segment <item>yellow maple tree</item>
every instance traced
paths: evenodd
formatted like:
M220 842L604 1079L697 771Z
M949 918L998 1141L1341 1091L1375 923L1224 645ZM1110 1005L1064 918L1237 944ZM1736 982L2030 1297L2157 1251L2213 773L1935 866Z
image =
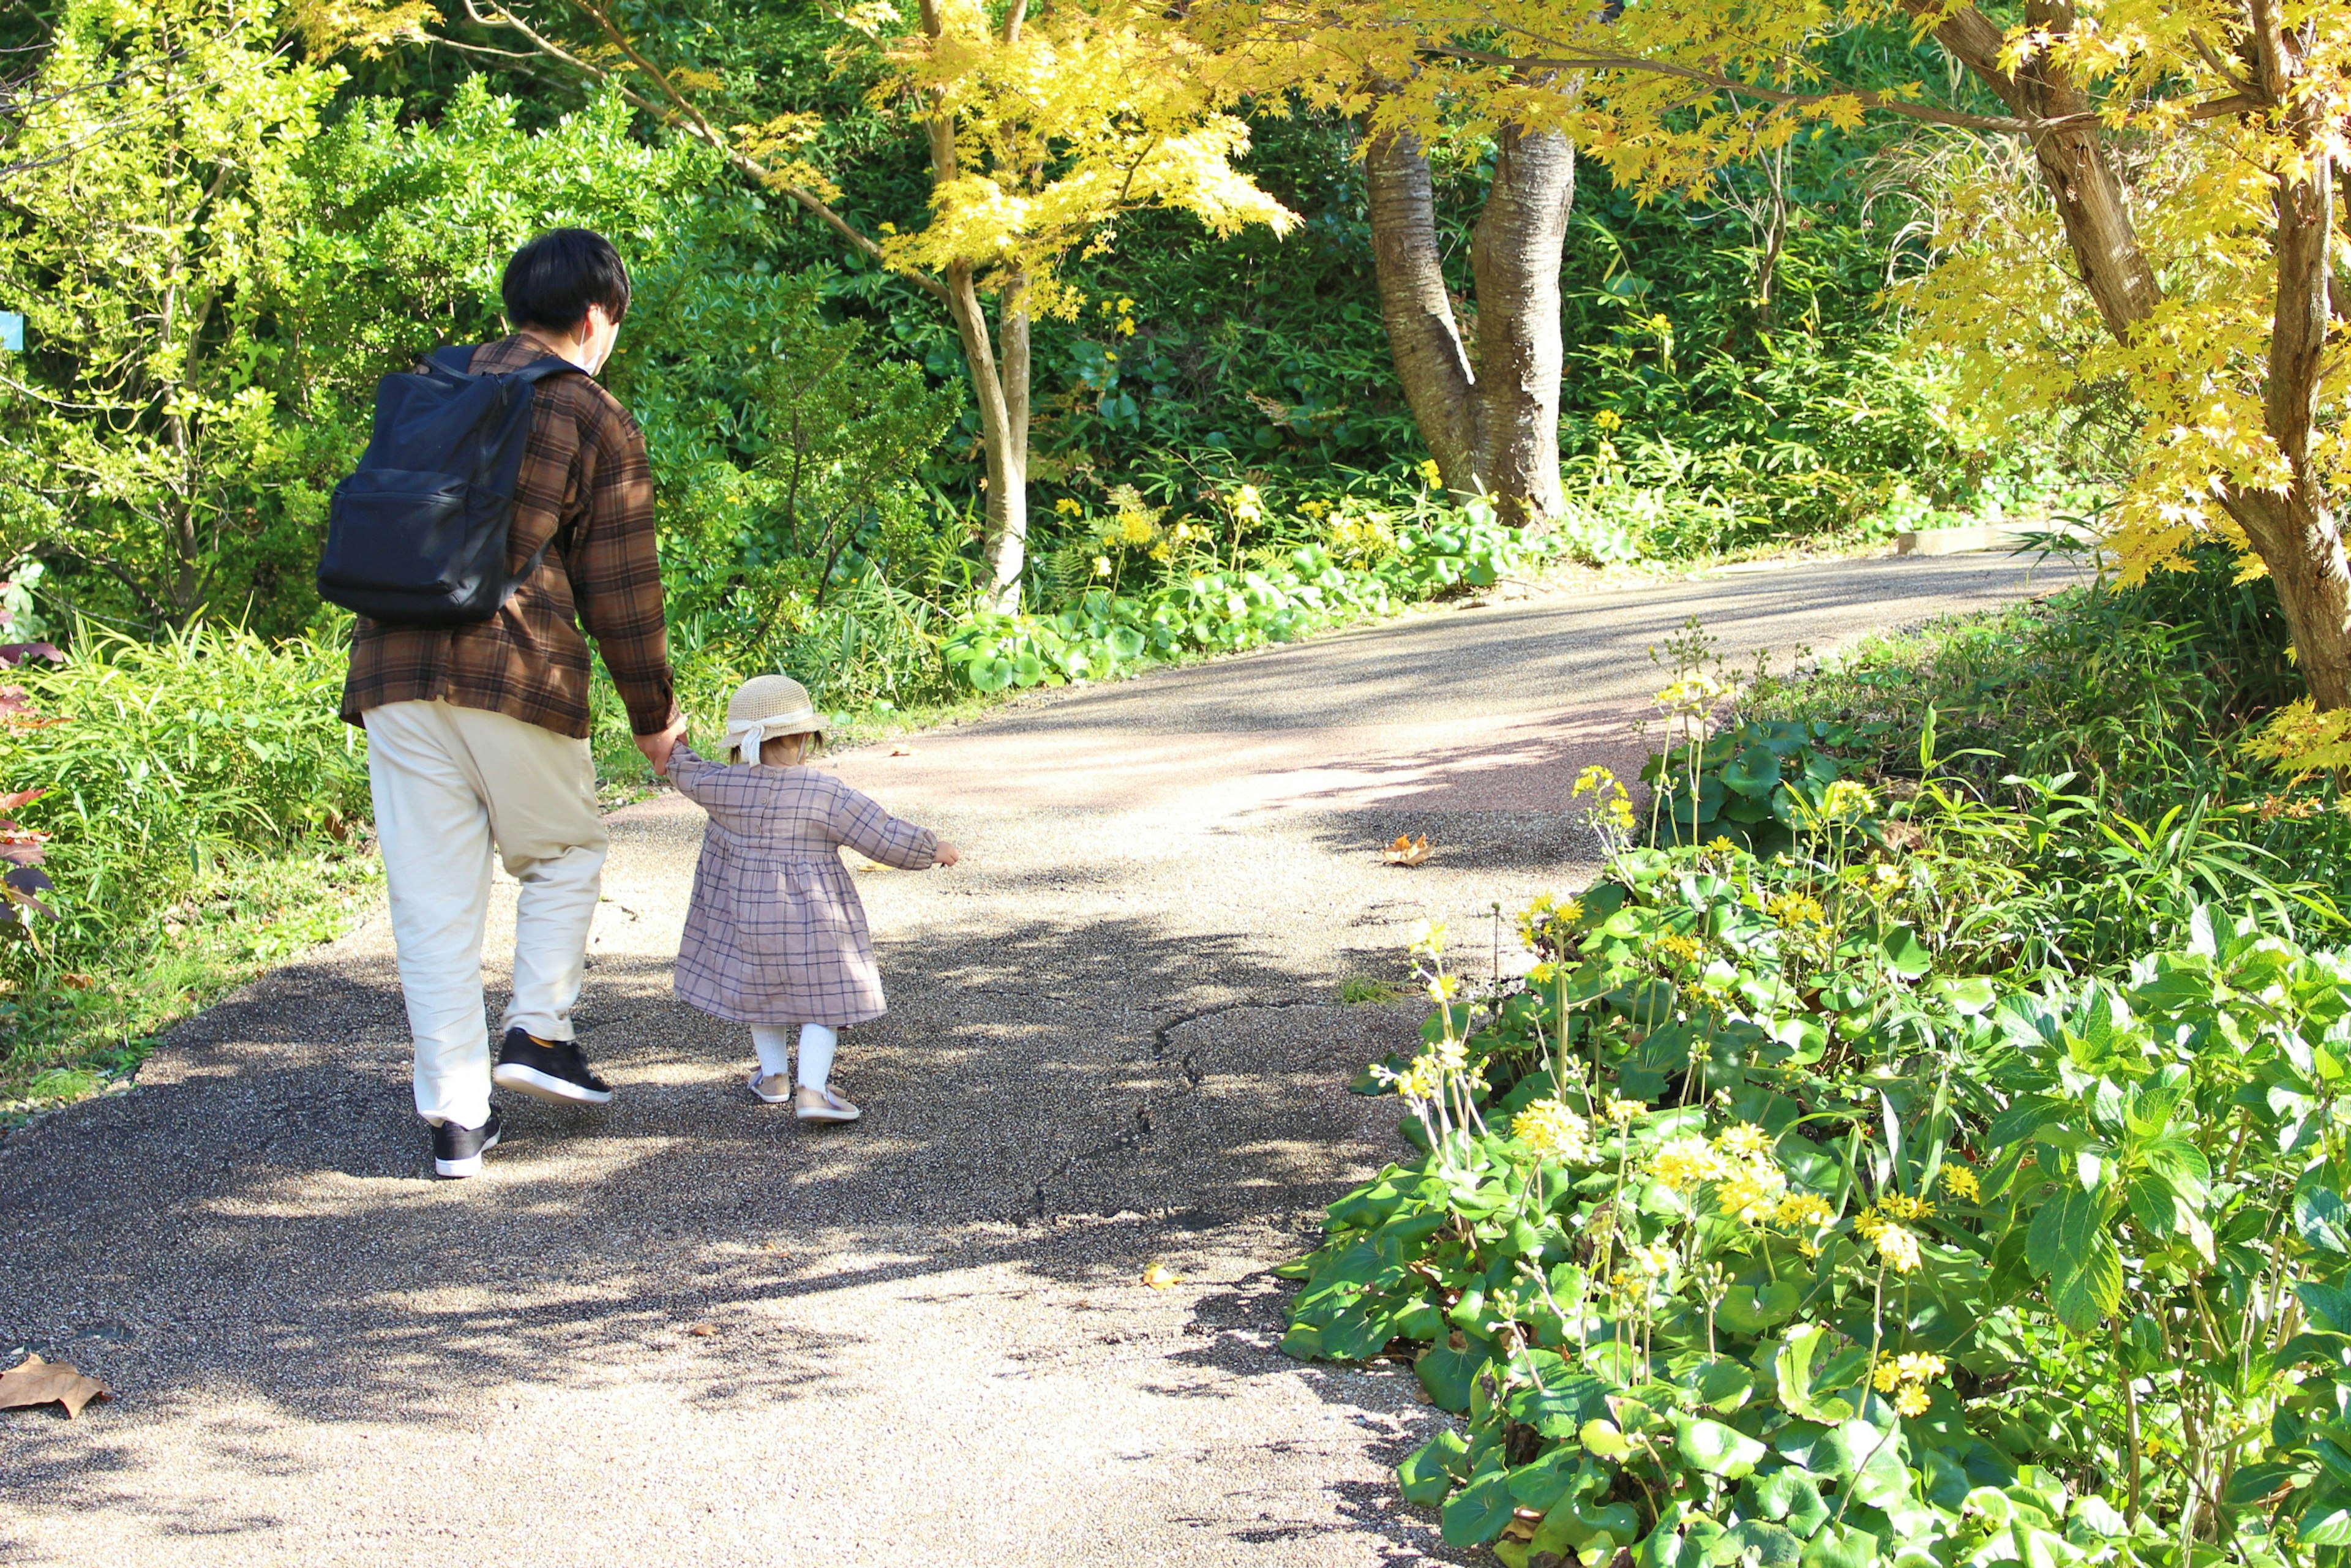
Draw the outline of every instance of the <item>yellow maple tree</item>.
M918 0L911 24L889 0L865 0L841 12L843 53L872 49L889 68L872 98L925 137L932 177L927 213L871 235L837 210L838 191L805 154L818 123L806 115L722 127L717 80L682 60L656 60L600 0L571 0L598 34L592 43L566 42L500 0L465 0L471 19L522 36L541 57L618 88L640 109L722 151L736 167L812 213L851 247L913 283L946 308L955 323L982 423L991 607L1016 608L1026 555L1031 327L1038 315L1072 314L1079 297L1062 275L1067 259L1112 246L1121 215L1147 206L1188 211L1220 237L1256 223L1287 234L1299 219L1237 168L1249 134L1230 109L1250 83L1155 8L1128 0Z
M2134 465L2115 512L2113 541L2128 578L2176 564L2196 538L2222 538L2275 582L2311 695L2295 735L2309 745L2351 740L2351 581L2342 523L2351 457L2343 429L2346 129L2351 129L2351 2L2333 0L2031 0L2004 25L1965 0L1823 0L1799 6L1756 6L1735 0L1651 0L1624 8L1561 6L1547 0L1373 0L1345 8L1290 0L1255 0L1197 9L1189 23L1206 47L1252 60L1260 76L1382 124L1424 131L1466 106L1487 123L1563 131L1637 194L1698 189L1713 169L1828 126L1896 117L1950 143L1935 267L1903 288L1929 340L1955 350L1969 398L1995 417L2053 423L2094 402L2126 407L2137 426ZM1882 86L1839 79L1831 43L1858 26L1901 30L1938 51L1948 70Z

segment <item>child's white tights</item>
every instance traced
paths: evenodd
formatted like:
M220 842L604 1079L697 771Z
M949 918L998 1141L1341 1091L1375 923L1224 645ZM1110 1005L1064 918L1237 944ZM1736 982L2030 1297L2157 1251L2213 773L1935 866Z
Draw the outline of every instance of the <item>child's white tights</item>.
M836 1029L813 1023L799 1025L798 1084L820 1090L827 1085L838 1039ZM785 1076L790 1071L789 1050L789 1026L751 1025L751 1032L758 1059L763 1076Z

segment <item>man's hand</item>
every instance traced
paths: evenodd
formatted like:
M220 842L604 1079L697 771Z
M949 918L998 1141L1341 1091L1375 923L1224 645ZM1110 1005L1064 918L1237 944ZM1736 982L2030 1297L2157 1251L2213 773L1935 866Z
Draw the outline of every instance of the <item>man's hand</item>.
M956 847L950 842L942 840L937 841L935 849L934 864L940 867L952 867L958 862L960 856Z
M688 727L684 716L681 714L664 730L655 734L635 736L633 740L658 776L667 778L671 753L685 737Z

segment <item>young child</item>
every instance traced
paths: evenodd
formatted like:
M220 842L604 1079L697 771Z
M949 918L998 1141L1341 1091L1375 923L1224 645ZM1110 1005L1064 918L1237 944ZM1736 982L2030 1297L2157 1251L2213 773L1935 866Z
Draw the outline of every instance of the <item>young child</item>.
M883 863L906 870L955 865L959 852L934 832L893 818L872 800L833 778L803 766L812 743L821 745L821 722L801 684L784 675L762 675L746 683L728 704L724 753L737 761L714 764L680 743L670 755L667 772L675 787L709 813L674 976L680 998L718 1018L749 1025L758 1064L748 1083L753 1095L767 1104L792 1099L799 1120L851 1123L862 1113L829 1086L838 1029L880 1017L886 1009L862 904L838 852L843 843ZM798 1087L790 1087L788 1030L799 1025Z

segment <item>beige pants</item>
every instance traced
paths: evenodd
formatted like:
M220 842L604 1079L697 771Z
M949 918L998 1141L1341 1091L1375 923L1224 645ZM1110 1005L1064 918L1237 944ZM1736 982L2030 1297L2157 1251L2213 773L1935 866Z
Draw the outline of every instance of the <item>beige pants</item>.
M506 716L434 701L389 704L366 712L371 789L405 1004L413 1039L415 1106L427 1120L476 1127L488 1118L491 1061L485 1017L481 963L495 851L519 883L511 996L499 1032L518 1025L543 1040L569 1040L609 841L599 817L590 745Z

